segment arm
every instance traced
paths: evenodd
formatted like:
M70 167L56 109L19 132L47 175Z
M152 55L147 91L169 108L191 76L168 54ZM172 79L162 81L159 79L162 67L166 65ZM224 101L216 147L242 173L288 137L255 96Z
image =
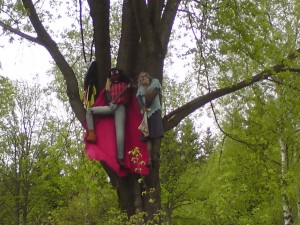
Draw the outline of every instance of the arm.
M158 95L160 93L160 89L156 88L152 89L154 90L150 90L146 92L145 97L145 105L147 108L151 108L150 107L153 101L157 94Z
M108 78L106 82L106 93L105 94L107 102L110 103L112 100L110 92L111 80Z

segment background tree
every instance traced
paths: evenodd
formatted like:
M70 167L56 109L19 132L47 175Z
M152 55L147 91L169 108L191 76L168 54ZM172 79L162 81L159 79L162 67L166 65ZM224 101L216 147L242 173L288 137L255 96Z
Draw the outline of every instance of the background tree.
M298 207L298 185L299 181L298 172L298 153L297 147L298 125L297 119L299 113L296 95L300 91L293 85L298 83L298 77L292 81L287 78L279 85L255 85L236 94L240 97L236 97L229 106L227 100L232 100L231 96L223 100L227 106L223 106L226 111L222 126L225 138L223 149L215 152L208 162L212 162L207 171L210 177L202 179L209 181L212 187L206 184L200 189L204 194L208 190L214 190L216 197L212 192L204 197L203 205L207 209L211 207L215 209L217 213L201 223L208 224L230 223L245 224L281 224L283 220L285 224L297 224L299 217L297 213ZM218 161L216 157L216 153L220 154ZM205 209L204 214L209 213ZM215 177L213 170L217 173ZM224 198L224 202L219 201Z
M197 173L190 172L199 165L197 158L197 154L200 148L199 143L199 136L195 131L192 123L190 119L186 119L180 126L171 130L166 133L162 144L161 151L162 157L160 179L161 177L162 189L162 208L166 215L164 221L167 222L171 222L172 216L174 209L178 208L188 203L187 193L193 184L193 182L185 182L185 176L197 176Z
M7 81L10 85L8 90L3 95L7 95L6 101L10 106L9 108L1 107L1 109L7 110L6 116L1 118L1 174L3 194L0 201L4 203L2 209L4 224L12 221L16 224L23 223L25 224L29 222L35 212L35 205L42 201L39 195L43 194L36 188L38 183L42 181L36 173L37 168L42 159L40 153L41 149L39 143L43 138L41 131L46 127L46 120L50 117L49 104L42 101L42 92L44 91L37 86L30 88L27 83L18 83L13 85ZM35 215L39 219L40 212Z
M118 53L116 65L124 70L130 78L135 78L138 72L146 70L161 81L163 80L163 70L175 18L186 24L194 36L195 44L189 52L195 53L194 59L196 63L197 79L202 83L197 97L170 112L164 116L164 127L167 131L178 125L185 117L206 104L220 97L251 85L261 80L276 77L277 73L285 71L294 71L288 76L293 76L299 72L297 64L291 64L298 56L299 51L298 47L299 43L298 32L299 13L297 1L225 1L191 1L170 0L166 1L123 1L122 8L122 23ZM50 11L56 6L52 1L47 5L40 1L23 0L13 5L8 1L1 1L0 6L2 11L0 24L4 29L14 33L30 41L41 45L46 48L64 77L68 98L72 109L78 120L82 122L85 117L85 111L80 100L78 81L72 66L73 60L69 62L55 37L55 30L50 29L50 22L59 17L57 13ZM105 75L112 66L110 30L110 1L100 1L88 0L88 6L92 20L95 58L98 63L99 88L104 85ZM120 207L130 215L134 213L134 197L125 205L134 183L129 177L122 179L110 176L112 180L119 183L118 190ZM148 188L154 188L154 204L147 201L143 202L150 219L160 207L159 166L150 172L150 176L146 177ZM70 17L75 16L72 12L76 12L76 1L71 4L66 3L65 13ZM111 175L111 171L106 168L107 173Z
M61 120L61 112L58 107L53 111L53 99L47 90L40 88L38 82L32 86L24 82L11 82L5 78L1 78L1 96L8 96L1 106L0 132L1 136L0 145L0 210L0 224L72 224L76 223L87 224L97 223L104 224L109 216L99 218L99 214L104 215L110 215L117 206L116 201L116 196L107 180L106 174L99 164L88 160L78 149L82 149L82 144L80 140L82 136L82 128L68 120ZM56 100L56 106L60 105Z

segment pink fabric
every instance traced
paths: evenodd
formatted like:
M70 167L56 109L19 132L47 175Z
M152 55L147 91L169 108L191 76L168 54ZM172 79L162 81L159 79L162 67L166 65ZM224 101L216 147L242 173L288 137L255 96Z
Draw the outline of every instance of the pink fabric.
M126 108L126 116L125 139L124 160L125 164L125 168L121 168L117 161L116 139L115 130L114 119L113 115L105 117L94 117L95 128L97 143L90 143L86 141L87 132L84 139L85 146L85 150L90 160L96 160L105 162L119 177L126 176L129 172L143 175L145 176L149 174L149 168L145 164L149 164L149 157L146 143L141 141L141 132L137 129L142 120L142 116L141 114L134 94L131 94L130 101ZM93 106L107 105L105 98L105 90L102 90L99 96L95 102ZM140 157L137 162L133 162L136 156L128 153L136 147L140 148L139 149Z

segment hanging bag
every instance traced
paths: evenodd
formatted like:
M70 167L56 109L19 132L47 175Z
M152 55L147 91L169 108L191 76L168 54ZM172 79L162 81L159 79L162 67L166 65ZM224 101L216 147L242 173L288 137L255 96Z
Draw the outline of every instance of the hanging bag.
M142 121L138 128L138 130L140 130L143 134L145 137L149 136L149 130L148 126L147 113L144 113Z

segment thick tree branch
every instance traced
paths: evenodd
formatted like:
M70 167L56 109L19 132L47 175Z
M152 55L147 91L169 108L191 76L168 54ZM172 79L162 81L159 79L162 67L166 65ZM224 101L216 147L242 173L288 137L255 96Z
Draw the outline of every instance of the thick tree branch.
M123 5L122 24L122 30L120 42L117 63L118 61L118 67L122 68L127 76L133 79L138 72L139 71L135 71L135 65L138 60L138 51L139 37L139 33L136 22L134 12L133 13L132 1L124 1Z
M290 70L286 67L284 62L296 59L299 55L300 49L296 49L295 53L290 54L281 64L278 64L254 76L253 76L251 80L244 80L236 84L223 88L216 90L194 99L191 101L176 109L167 115L163 117L164 130L167 131L173 128L179 124L183 119L192 113L196 110L208 103L218 98L234 92L241 89L267 78L282 71Z
M98 87L99 89L104 86L106 81L106 77L111 67L111 58L110 41L109 24L110 2L109 0L104 0L100 1L96 0L87 0L90 8L90 13L93 23L94 31L95 49L95 53L97 64L99 82Z
M145 1L132 1L132 7L134 11L135 16L135 20L139 31L140 40L139 41L139 48L138 57L136 62L136 66L135 70L138 72L145 70L151 73L153 77L157 78L162 82L163 62L165 57L165 53L163 49L161 44L160 35L158 29L155 25L155 19L158 17L154 16L152 10L156 9L152 7L149 8Z
M173 26L174 21L178 10L179 5L181 1L182 0L168 0L163 14L162 17L161 25L159 29L160 31L160 36L161 44L163 48L165 55L167 50L170 36Z
M161 18L163 10L165 6L164 0L148 0L148 8L149 8L154 26L156 29L160 27L161 22Z
M136 17L136 21L139 32L141 39L144 43L146 43L147 48L147 52L150 53L155 52L156 47L155 43L156 37L153 24L151 22L151 15L149 10L145 2L143 1L133 1L132 4Z
M85 111L82 103L80 99L78 84L76 77L72 69L66 61L64 57L59 50L57 45L52 39L42 24L38 16L34 6L31 0L22 0L24 6L28 13L29 18L37 34L38 38L38 42L46 48L52 57L58 67L62 73L66 82L67 89L67 93L71 107L73 110L77 118L81 121L83 121L85 117Z
M162 54L165 55L166 53L169 40L175 17L181 0L168 0L163 13L162 12L163 9L161 1L149 1L149 6L148 8L144 1L135 1L134 6L135 12L137 16L137 20L138 26L140 33L141 38L147 43L148 51L153 53L157 49L157 45L156 41L159 41L159 46L161 46ZM160 19L159 16L161 15L162 15Z
M0 22L0 26L3 27L4 30L7 30L27 40L31 42L33 42L40 45L44 45L37 39L39 38L33 37L31 36L22 32L21 31L10 26L1 21Z

